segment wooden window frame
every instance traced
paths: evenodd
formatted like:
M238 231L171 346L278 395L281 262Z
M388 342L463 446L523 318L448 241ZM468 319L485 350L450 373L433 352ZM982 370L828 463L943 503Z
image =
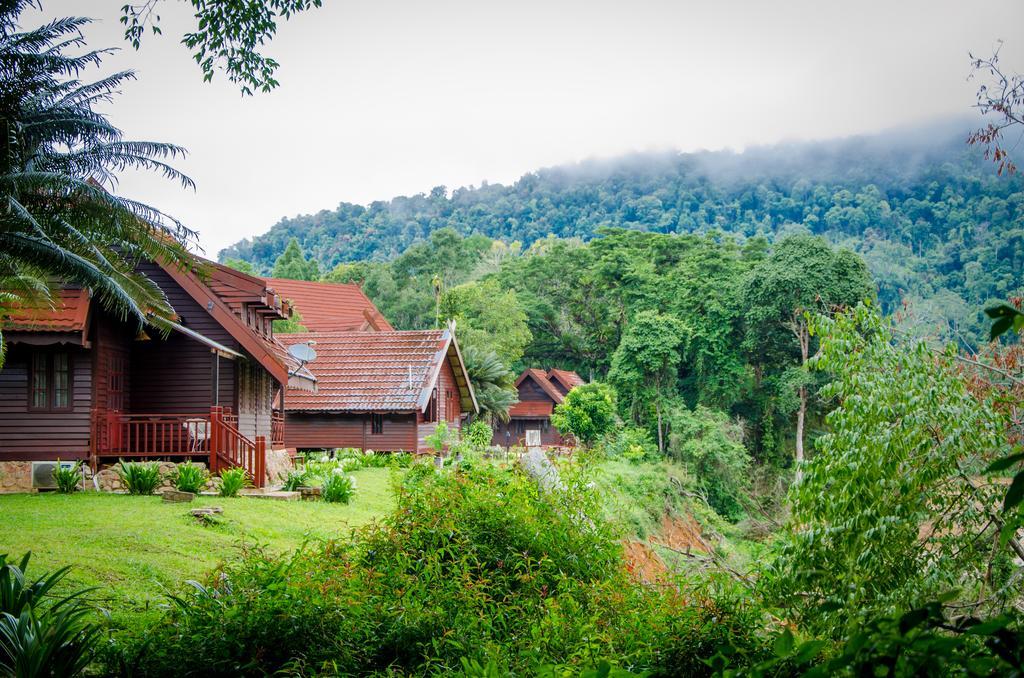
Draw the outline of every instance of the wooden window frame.
M384 423L384 415L381 413L371 413L370 418L370 423L371 435L383 435Z
M434 423L439 422L438 391L436 387L434 387L431 393L428 403L426 421L429 423Z
M33 412L69 412L74 410L74 361L72 353L68 350L35 348L31 352L28 360L27 371L27 410ZM66 356L67 360L67 404L63 406L55 406L56 392L56 373L54 367L54 357L59 354ZM45 361L46 386L44 390L47 404L43 406L36 406L34 396L34 386L36 371L35 365L37 356L43 356Z

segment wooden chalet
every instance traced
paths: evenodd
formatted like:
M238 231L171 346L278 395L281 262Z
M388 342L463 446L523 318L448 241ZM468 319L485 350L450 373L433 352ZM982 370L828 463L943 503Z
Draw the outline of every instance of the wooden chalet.
M257 486L265 485L267 448L284 448L284 414L271 409L290 381L294 387L312 388L311 380L294 373L298 367L274 338L271 323L289 316L289 306L263 280L211 262L199 261L191 272L148 262L138 268L163 291L175 314L171 332L167 336L151 327L142 329L107 312L87 289L61 289L53 308L19 309L3 317L4 338L10 347L0 375L0 462L22 462L83 459L95 468L122 458L207 461L212 471L231 466L244 466Z
M267 285L289 302L297 311L303 325L311 332L355 331L359 332L390 331L394 329L358 285L326 282L315 282L277 278L265 278Z
M459 429L464 414L478 411L477 403L452 330L340 332L316 332L279 335L284 344L311 343L318 357L307 366L317 379L317 392L288 389L284 401L288 424L285 434L286 447L301 450L357 448L361 450L427 452L426 439L442 420L452 429Z
M527 430L535 430L540 432L541 445L547 447L560 447L572 445L551 425L550 418L555 406L563 401L566 394L573 388L584 383L576 372L557 369L545 370L530 368L523 371L516 381L519 401L510 408L510 418L508 422L496 424L491 444L506 447L525 445Z

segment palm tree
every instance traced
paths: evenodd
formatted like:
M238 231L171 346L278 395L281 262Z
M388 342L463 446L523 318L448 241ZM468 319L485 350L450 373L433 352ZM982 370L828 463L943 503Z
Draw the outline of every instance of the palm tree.
M493 351L470 345L463 348L462 355L465 367L476 396L480 411L479 416L492 423L496 421L509 421L509 408L518 401L518 395L513 385L513 374Z
M194 183L164 161L184 155L184 149L167 143L129 141L93 106L111 100L123 83L135 77L131 71L120 72L90 83L78 78L89 67L97 66L108 50L95 50L72 56L66 52L85 46L81 30L91 20L77 17L60 18L33 30L19 31L18 16L25 8L38 6L36 0L0 0L0 286L4 286L6 306L25 300L17 285L7 286L4 281L21 280L27 275L88 287L106 308L124 318L157 325L172 313L159 288L135 270L141 260L158 260L184 268L194 265L186 245L195 240L195 233L159 210L113 193L118 173L130 168L156 171L188 188Z

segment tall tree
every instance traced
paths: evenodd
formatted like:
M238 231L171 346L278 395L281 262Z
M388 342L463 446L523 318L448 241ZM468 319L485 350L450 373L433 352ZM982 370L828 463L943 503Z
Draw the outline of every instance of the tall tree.
M142 259L157 260L183 268L194 265L186 247L196 234L159 210L106 189L125 168L155 171L190 188L193 182L166 163L167 159L185 154L181 147L159 142L130 141L95 107L110 100L134 74L127 70L90 82L79 79L84 71L99 65L105 50L68 53L85 45L80 31L90 20L82 18L61 18L24 33L18 27L19 13L35 4L29 0L9 0L0 6L0 280L36 275L89 288L107 309L138 322L159 324L172 313L161 291L148 279L135 271Z
M455 320L461 338L465 345L494 351L506 366L512 366L523 356L524 348L532 338L527 322L527 317L520 304L515 290L504 290L496 279L489 279L479 282L466 283L450 289L443 294L440 303L440 321Z
M318 262L314 259L305 257L297 239L293 238L289 242L287 247L274 263L273 272L273 277L299 280L312 281L319 279L319 269Z
M804 458L804 432L811 386L805 366L811 354L812 342L809 321L810 314L822 312L829 313L873 296L873 284L863 261L849 250L833 250L823 238L807 235L795 235L779 240L769 256L751 268L741 296L746 304L747 345L752 361L786 374L782 383L790 384L797 394L795 454L799 479ZM798 373L791 370L792 366L799 367Z
M617 390L621 398L630 400L633 417L642 422L646 419L645 414L653 406L655 416L659 451L664 452L665 447L664 420L665 402L676 393L678 369L682 357L680 351L687 329L681 321L671 316L653 311L642 311L631 321L613 358L608 380Z

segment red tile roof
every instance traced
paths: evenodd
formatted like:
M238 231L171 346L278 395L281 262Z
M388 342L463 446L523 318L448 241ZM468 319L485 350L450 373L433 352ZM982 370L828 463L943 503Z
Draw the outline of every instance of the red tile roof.
M311 341L318 357L307 366L317 379L317 391L313 393L289 389L285 398L285 411L362 412L423 411L438 377L444 359L452 360L466 409L475 410L475 399L462 366L457 346L449 330L426 330L421 331L349 332L314 332L279 335L278 340L287 345Z
M278 294L291 301L301 317L301 323L311 332L364 331L394 331L391 326L357 284L303 281L279 278L265 278L266 284Z
M553 368L548 371L548 379L559 382L564 388L566 392L576 387L585 383L583 379L574 371L562 370Z
M82 332L86 328L90 306L90 296L87 289L59 289L53 293L52 304L12 309L5 314L3 320L3 328L8 331Z

